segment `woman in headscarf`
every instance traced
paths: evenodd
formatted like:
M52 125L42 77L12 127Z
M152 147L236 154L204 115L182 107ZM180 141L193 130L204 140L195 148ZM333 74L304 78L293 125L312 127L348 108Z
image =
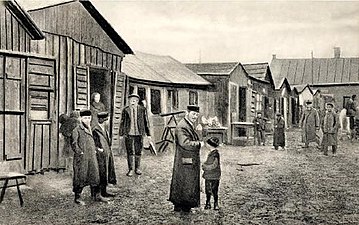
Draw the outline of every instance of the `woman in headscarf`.
M98 92L94 92L91 96L91 104L90 109L92 113L92 117L91 126L93 127L97 125L98 123L98 121L97 114L100 112L108 111L107 110L105 106L100 100L101 100L101 96Z

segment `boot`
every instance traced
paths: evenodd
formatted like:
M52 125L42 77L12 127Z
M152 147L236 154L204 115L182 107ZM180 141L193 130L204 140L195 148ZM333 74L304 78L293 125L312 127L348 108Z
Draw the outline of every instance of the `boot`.
M104 187L101 187L101 195L104 197L115 197L115 194L109 193L108 193L106 189L107 189L106 186L102 186Z
M211 209L211 207L210 200L211 196L212 195L208 194L207 193L206 204L204 208L205 209Z
M133 176L133 155L129 155L127 156L128 166L128 170L129 170L127 174L126 175L130 177Z
M218 194L215 194L214 197L214 210L219 210L220 209L218 203Z
M95 196L95 201L107 203L109 200L101 195L100 192L97 192Z
M94 200L95 200L96 195L96 191L94 187L90 187L91 199Z
M85 204L81 199L80 201L81 197L81 194L79 193L75 193L75 197L74 202L77 204L81 205L85 205Z
M332 151L333 155L335 155L337 150L337 146L335 145L332 146Z
M142 173L141 169L140 171L141 156L137 156L136 154L135 159L135 172L137 175L141 175Z

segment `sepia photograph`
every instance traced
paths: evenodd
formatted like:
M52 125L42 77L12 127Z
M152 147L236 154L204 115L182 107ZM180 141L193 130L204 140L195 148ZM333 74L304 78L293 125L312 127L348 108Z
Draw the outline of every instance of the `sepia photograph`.
M105 224L174 225L201 224L285 225L359 225L359 1L295 0L94 0L0 0L0 225L69 225Z

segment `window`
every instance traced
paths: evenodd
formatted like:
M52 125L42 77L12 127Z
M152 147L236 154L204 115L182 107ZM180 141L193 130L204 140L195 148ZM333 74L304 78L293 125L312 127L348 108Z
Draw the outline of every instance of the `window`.
M194 91L189 91L189 104L192 105L198 105L198 92Z
M256 111L262 111L262 100L263 98L261 97L263 96L257 93L256 96Z
M168 111L170 112L174 110L178 110L179 105L178 98L178 91L176 90L168 90Z
M352 98L349 96L343 96L343 108L345 108L347 103L349 100L350 99Z
M152 114L160 114L161 112L161 94L160 90L151 89L151 110Z
M145 107L146 107L146 104L145 104L147 100L146 97L146 89L143 87L138 87L138 94L140 98L139 104Z

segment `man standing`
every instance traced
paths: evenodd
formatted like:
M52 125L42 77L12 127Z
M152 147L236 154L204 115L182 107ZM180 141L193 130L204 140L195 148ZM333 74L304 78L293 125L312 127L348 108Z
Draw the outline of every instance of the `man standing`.
M321 127L323 131L323 137L322 146L324 153L324 155L328 155L328 147L332 145L332 149L333 155L335 155L337 148L337 135L339 127L339 116L333 111L334 105L333 103L327 103L326 108L326 112L322 121Z
M199 106L187 106L187 110L185 118L178 123L175 133L175 143L176 147L170 193L169 201L171 201L174 205L174 210L179 211L190 212L191 208L198 207L200 206L200 149L203 144L200 140L194 128L194 124L197 120L199 115Z
M285 145L285 123L284 119L281 114L281 113L278 112L276 115L276 118L274 122L274 126L273 141L273 145L276 151L277 150L278 150L279 145L284 151Z
M318 141L319 141L316 135L316 132L319 131L320 121L319 116L317 110L312 107L312 101L308 101L304 104L306 104L306 108L303 113L300 122L300 126L302 129L302 142L305 143L304 148L308 148L309 147L309 143L314 142L318 143L319 145Z
M91 123L91 110L84 110L80 112L81 122L72 132L72 148L74 152L74 156L73 165L74 169L73 178L73 191L75 194L75 200L74 200L76 204L85 205L80 199L81 194L84 187L90 185L91 189L91 193L94 200L99 201L107 202L108 200L100 195L99 184L99 172L98 165L96 157L96 153L97 149L92 135L90 123Z
M350 137L351 140L356 138L354 127L355 120L356 108L356 95L352 95L352 98L348 100L345 107L347 111L346 110L346 114L349 119Z
M127 153L128 169L127 176L133 176L133 164L134 160L133 157L135 157L135 172L138 176L142 174L140 167L141 157L143 145L143 135L147 135L150 140L150 133L147 112L146 108L138 104L140 99L140 97L136 94L131 94L129 97L130 104L124 108L122 112L122 116L120 126L120 137L124 136L125 140L125 144Z
M114 160L112 152L110 147L111 145L111 140L109 136L107 123L108 119L108 112L100 112L97 114L98 124L94 127L92 132L95 143L98 150L97 154L97 158L99 167L100 181L100 185L101 195L105 197L114 197L114 194L108 193L106 189L108 184L108 183L116 185L117 181L116 178Z
M258 112L256 117L253 119L254 129L254 133L255 139L257 143L257 145L262 145L262 143L264 147L265 143L265 120L263 119L262 114L261 112Z

